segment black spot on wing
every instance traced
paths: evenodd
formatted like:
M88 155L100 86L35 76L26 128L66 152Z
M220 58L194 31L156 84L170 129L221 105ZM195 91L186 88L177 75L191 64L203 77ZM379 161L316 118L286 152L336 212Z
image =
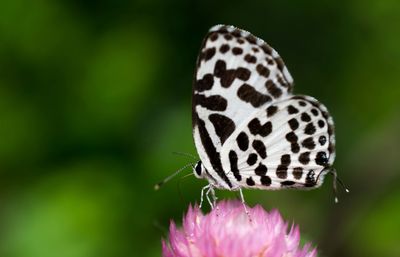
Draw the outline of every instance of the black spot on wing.
M254 165L257 161L257 154L253 153L252 153L250 154L249 155L247 160L247 164L250 166Z
M283 179L287 178L287 171L288 167L284 165L280 165L277 167L276 174L278 178Z
M205 74L202 79L197 80L195 86L195 90L196 90L200 92L211 89L214 83L214 77L212 74L208 73L209 74Z
M219 27L217 31L222 34L224 34L228 33L227 26L222 26L220 27Z
M228 41L232 40L233 36L229 34L225 34L224 37L227 41Z
M272 116L278 111L278 107L273 105L272 105L268 107L267 110L267 117L271 117Z
M314 116L318 116L318 110L315 108L314 107L311 111Z
M275 98L279 98L282 94L282 90L271 80L267 80L265 84L266 87L269 93Z
M316 185L315 172L312 170L310 170L307 174L304 187L314 187Z
M293 105L289 105L287 111L288 109L288 114L294 114L299 112L299 110L295 107Z
M230 33L235 37L238 38L242 37L241 36L241 31L239 29L236 29Z
M220 80L221 86L226 88L230 87L234 80L235 80L236 76L236 71L232 69L231 70L227 70L220 76Z
M246 40L251 44L256 44L257 42L257 41L256 37L250 34L246 37Z
M293 118L289 120L288 123L291 129L291 130L295 130L299 127L299 123L296 118Z
M219 51L224 54L224 53L228 52L230 48L228 44L224 44L220 47Z
M237 93L238 97L243 101L249 103L254 107L259 107L272 100L270 96L262 94L256 90L251 86L247 84L243 84L238 90Z
M283 72L283 68L285 67L284 63L281 57L276 58L274 60L276 61L278 69L282 72Z
M270 186L272 182L270 177L268 176L261 176L260 180L262 185L266 186Z
M258 118L255 118L249 122L248 127L250 131L253 135L260 135L263 137L265 137L269 135L272 131L272 123L269 121L262 125L261 124Z
M255 174L261 176L267 175L266 174L268 170L266 166L260 163L259 164L255 169Z
M285 137L286 137L286 140L292 143L295 142L297 142L298 138L296 134L294 132L290 132L288 133L287 133Z
M306 102L304 101L299 101L299 105L303 107L306 106Z
M258 64L256 67L256 69L259 74L260 75L264 77L268 78L269 74L270 74L270 70L265 66L261 64Z
M287 83L286 80L285 80L280 76L278 74L278 80L279 84L286 88L288 88L289 93L292 89L292 85Z
M241 55L243 53L243 49L238 47L234 47L233 49L232 47L232 53L235 55Z
M261 158L265 159L267 157L266 148L263 142L259 140L254 140L252 144L253 147L260 156Z
M328 164L328 158L325 152L318 152L316 156L316 159L315 160L318 165L325 166Z
M255 184L254 179L253 181L252 177L250 177L246 179L246 184L249 186L254 186Z
M212 166L214 170L221 179L231 188L232 188L232 184L228 177L226 175L225 171L223 170L221 161L220 154L215 147L206 128L205 123L204 121L197 116L196 118L199 132L199 135L203 146Z
M229 153L229 158L231 171L233 172L234 176L237 180L237 181L241 181L242 178L238 169L238 163L237 165L238 159L238 157L235 151L231 150Z
M285 187L291 186L295 184L295 182L290 180L284 180L286 181L282 181L280 184Z
M236 78L237 78L243 81L247 81L250 77L251 73L249 69L241 67L240 67L236 69L236 73L235 74Z
M307 137L309 138L304 139L302 143L302 146L310 150L313 150L315 147L316 146L314 141L312 137Z
M305 164L303 165L307 165L310 161L310 152L304 152L300 154L298 159L300 163Z
M237 41L239 44L244 44L245 41L241 38L238 38Z
M265 53L268 55L272 55L272 51L273 51L272 47L271 47L265 43L262 45L261 44L261 48L264 52Z
M294 153L298 153L300 151L300 147L298 143L296 142L292 143L291 144L291 151Z
M194 97L194 104L199 105L209 110L218 111L222 111L226 110L227 106L227 100L221 96L217 95L214 95L207 97L203 95L199 94L195 94Z
M291 159L289 154L285 154L281 156L281 164L287 166L291 163Z
M249 63L256 63L257 59L254 55L248 54L246 54L244 58L245 61Z
M219 61L216 61L214 68L214 74L216 77L220 77L225 73L226 69L226 62L222 60L217 60Z
M303 172L303 169L301 167L297 167L293 169L293 175L295 179L300 180L302 176Z
M312 122L311 122L307 124L304 130L304 133L308 135L311 135L315 133L316 131L316 129Z
M208 38L213 42L217 40L218 38L218 33L214 32L212 32L209 36Z
M329 124L328 125L328 135L331 136L332 136L334 132L334 128L333 125Z
M330 153L334 152L335 148L335 144L334 143L330 143L328 147L328 149L329 153Z
M226 62L222 60L218 60L215 64L214 69L214 73L215 77L219 78L222 87L226 88L230 87L236 78L237 78L243 81L247 81L250 77L251 73L249 69L242 67L240 67L236 69L227 69L226 66Z
M229 118L223 115L219 114L209 114L209 119L213 125L215 129L216 133L220 139L222 145L223 145L227 138L234 132L235 128L235 123Z
M278 178L283 179L287 178L288 165L289 166L291 162L290 154L285 154L281 156L281 164L277 167L276 174Z
M304 111L301 115L301 120L305 122L307 122L311 121L311 117L305 112Z
M215 47L213 47L211 48L205 49L202 54L201 56L201 60L202 59L206 61L210 60L215 54L216 50Z
M292 132L287 133L285 137L287 141L291 143L291 151L294 153L298 153L300 149L300 147L297 141L298 141L298 138L296 134L292 131ZM297 125L298 127L298 122Z
M240 150L245 151L248 149L249 143L249 139L246 133L245 132L241 132L238 136L236 140L239 148Z
M320 136L318 142L319 140L320 145L323 146L326 142L327 141L326 136Z

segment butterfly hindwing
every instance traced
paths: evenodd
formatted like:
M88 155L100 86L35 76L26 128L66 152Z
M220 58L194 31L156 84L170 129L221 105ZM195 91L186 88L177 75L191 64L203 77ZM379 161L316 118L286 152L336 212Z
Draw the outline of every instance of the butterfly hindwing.
M322 182L324 171L333 164L335 154L334 149L335 139L333 133L333 122L326 108L311 96L292 96L284 100L273 103L247 119L244 126L238 129L226 143L221 152L222 163L224 164L224 170L230 170L229 178L238 183L240 187L249 187L267 189L278 189L283 187L310 188L319 186Z

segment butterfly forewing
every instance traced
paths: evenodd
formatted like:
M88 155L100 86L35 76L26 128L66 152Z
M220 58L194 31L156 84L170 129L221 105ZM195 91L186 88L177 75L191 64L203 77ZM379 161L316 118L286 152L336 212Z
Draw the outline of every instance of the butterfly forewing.
M248 32L229 26L214 26L205 39L198 59L193 88L193 126L195 143L204 165L209 171L216 170L221 175L228 172L222 169L219 153L222 146L231 135L243 122L249 115L257 113L260 108L285 97L291 92L293 82L290 75L278 53L263 41L255 37Z

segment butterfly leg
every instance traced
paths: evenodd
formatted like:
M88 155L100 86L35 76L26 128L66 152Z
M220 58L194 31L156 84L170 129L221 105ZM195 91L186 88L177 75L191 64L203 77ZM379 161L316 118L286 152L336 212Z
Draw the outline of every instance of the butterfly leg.
M217 199L217 197L213 186L212 185L210 189L212 199L213 201L213 205L216 209L217 217L219 214L219 208L217 204L218 197Z
M210 188L211 185L210 184L205 186L201 189L201 198L199 208L201 208L203 203L204 197L204 192L205 190Z
M218 198L216 196L215 191L213 185L212 187L211 185L210 190L212 201L214 206L216 206L216 203Z
M206 197L208 202L213 210L214 207L213 202L212 200L211 202L210 193L213 194L212 192L215 190L213 189L212 185L209 185L208 189L206 193Z
M251 218L245 202L242 190L239 186L239 192L241 199L242 204L246 213L250 220L251 222Z

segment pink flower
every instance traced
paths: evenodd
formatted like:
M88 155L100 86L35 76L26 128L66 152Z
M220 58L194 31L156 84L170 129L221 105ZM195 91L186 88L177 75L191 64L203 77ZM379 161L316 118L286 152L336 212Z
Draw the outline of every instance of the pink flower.
M251 218L247 215L241 202L237 201L222 201L208 214L204 215L196 205L193 209L190 205L187 215L183 219L183 229L178 229L173 221L170 225L169 242L162 240L163 257L315 257L317 253L315 249L310 249L310 245L306 244L302 249L299 245L300 235L298 227L292 225L288 232L288 224L282 218L280 214L276 209L268 213L262 207L258 205L253 208L247 207Z

